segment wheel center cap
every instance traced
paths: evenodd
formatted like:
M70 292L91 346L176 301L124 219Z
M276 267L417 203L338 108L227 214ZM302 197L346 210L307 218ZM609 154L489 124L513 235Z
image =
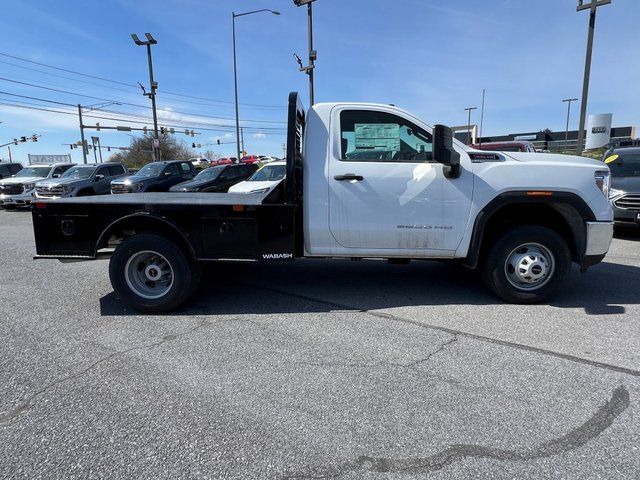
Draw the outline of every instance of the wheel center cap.
M148 265L145 269L145 274L149 280L153 281L157 281L161 276L161 269L154 264L150 264L152 265Z

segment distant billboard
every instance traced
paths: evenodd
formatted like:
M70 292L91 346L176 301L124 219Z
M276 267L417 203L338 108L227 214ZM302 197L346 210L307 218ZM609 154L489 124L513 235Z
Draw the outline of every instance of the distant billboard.
M42 164L65 163L72 163L71 155L67 154L55 155L36 155L28 154L29 164Z
M611 137L612 113L608 113L606 114L594 114L588 116L586 124L586 138L585 149L587 150L600 148L610 143Z

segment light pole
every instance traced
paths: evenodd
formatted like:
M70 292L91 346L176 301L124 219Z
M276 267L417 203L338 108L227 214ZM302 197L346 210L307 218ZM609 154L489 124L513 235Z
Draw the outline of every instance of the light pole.
M240 152L240 133L239 114L238 91L237 68L236 45L236 37L235 20L236 18L262 12L269 12L275 15L280 15L280 12L269 9L261 9L237 14L232 11L232 24L233 46L233 56L234 78L235 106L236 134L237 156L237 162L240 162L241 157Z
M150 91L148 94L142 85L140 85L143 91L143 95L147 96L151 99L152 105L154 128L153 157L154 162L160 160L159 138L156 105L156 91L158 84L154 81L151 49L151 45L157 44L157 40L154 39L150 33L145 33L146 41L141 41L136 34L131 34L131 36L136 45L141 46L147 46L147 51L149 72L150 84Z
M477 109L477 107L468 107L464 110L468 112L468 120L467 141L467 145L471 144L470 138L471 128L471 113L472 111Z
M565 138L565 150L567 149L568 141L568 137L569 125L570 117L571 103L578 100L577 98L569 98L567 99L563 99L562 102L568 104L567 107L567 117L566 121Z
M582 97L581 102L580 120L578 134L578 142L577 149L578 155L582 155L584 144L584 130L585 126L590 74L595 26L597 8L611 3L611 0L590 0L590 3L584 4L584 0L578 0L577 12L588 9L590 10L590 14L585 64Z
M314 77L315 61L317 58L317 51L314 50L313 45L313 20L312 3L316 0L293 0L294 4L299 7L302 6L307 5L308 28L308 39L309 59L309 63L307 67L303 67L301 60L295 55L297 61L300 67L300 71L302 71L309 76L309 89L310 107L314 105Z

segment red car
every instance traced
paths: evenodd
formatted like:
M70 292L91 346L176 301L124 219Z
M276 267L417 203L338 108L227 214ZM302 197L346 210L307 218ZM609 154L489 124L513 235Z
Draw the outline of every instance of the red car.
M226 165L236 163L236 158L234 157L224 157L214 160L210 161L210 166Z
M535 152L535 148L533 143L525 141L508 141L504 142L488 142L480 144L473 144L469 146L474 149L483 150L495 151L516 152Z
M259 162L260 160L259 156L255 155L249 155L241 158L240 163L251 164Z

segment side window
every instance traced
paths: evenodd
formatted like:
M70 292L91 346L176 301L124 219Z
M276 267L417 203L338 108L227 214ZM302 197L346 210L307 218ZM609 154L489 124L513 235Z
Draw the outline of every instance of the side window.
M61 176L64 172L70 168L70 164L69 166L64 165L66 166L59 166L55 168L52 174L52 177L57 177Z
M14 165L10 165L7 167L11 175L15 175L17 173L21 170L21 167L19 165L15 164Z
M174 163L175 164L170 164L165 170L165 172L170 172L172 176L178 175L180 174L178 166L178 164Z
M180 163L181 172L182 174L186 173L190 173L192 169L192 165L191 163L183 162L185 163Z
M3 166L0 165L0 176L2 177L6 177L11 175L11 173L7 167Z
M118 176L124 174L124 170L122 166L120 165L109 165L108 168L109 176L113 177Z
M101 167L97 169L96 174L97 175L101 175L104 177L110 176L109 175L108 168L106 167Z
M238 175L238 168L232 168L227 168L220 174L220 178L223 180L228 180L235 179Z
M364 110L345 110L340 113L341 143L341 161L383 162L402 162L409 163L432 162L432 138L431 134L405 119L399 116L384 112Z

